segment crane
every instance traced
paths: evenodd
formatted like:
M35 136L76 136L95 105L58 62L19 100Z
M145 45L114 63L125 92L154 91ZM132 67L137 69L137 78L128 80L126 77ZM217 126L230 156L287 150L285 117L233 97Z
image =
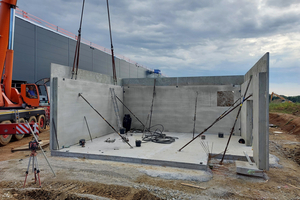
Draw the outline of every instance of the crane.
M21 84L21 89L20 94L17 89L12 87L13 64L14 50L13 51L14 42L15 9L16 8L17 0L1 0L0 3L0 70L0 84L1 82L0 90L0 130L5 130L0 132L0 145L7 145L13 136L10 134L17 134L8 132L9 128L5 127L12 127L11 123L24 123L26 120L30 122L39 122L39 129L41 130L45 129L49 114L50 106L49 101L47 106L44 107L40 106L40 90L36 84ZM22 139L24 135L14 135L17 140Z

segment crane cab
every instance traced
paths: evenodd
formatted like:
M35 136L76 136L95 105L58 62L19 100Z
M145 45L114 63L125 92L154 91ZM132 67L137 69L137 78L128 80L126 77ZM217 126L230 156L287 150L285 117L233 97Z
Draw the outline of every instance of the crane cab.
M33 84L22 84L21 87L21 95L24 101L25 102L29 105L33 107L39 107L40 99L39 91L37 87L37 85Z

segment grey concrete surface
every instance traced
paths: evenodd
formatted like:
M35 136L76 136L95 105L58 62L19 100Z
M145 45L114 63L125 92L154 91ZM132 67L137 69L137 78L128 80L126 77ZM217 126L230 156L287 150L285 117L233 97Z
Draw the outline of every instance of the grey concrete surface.
M254 103L244 103L241 113L241 133L242 137L246 140L246 145L253 145L254 159L259 169L265 170L269 169L269 129L269 53L266 53L245 75L245 82L241 86L241 91L243 95L246 89L246 88L251 76L252 76L252 80L246 95L253 94L252 98L248 99ZM253 116L251 120L251 115ZM251 132L251 127L253 128Z
M266 72L269 76L269 52L268 52L264 54L250 70L245 74L244 79L245 81L249 80L251 75L257 74L261 72Z
M158 86L180 86L199 85L241 85L244 81L244 77L242 76L205 76L201 77L199 76L197 77L166 77L158 78L156 82L157 87ZM123 79L122 80L122 85L125 86L153 86L153 79L151 78L125 78Z
M267 83L268 78L267 73L259 73L253 77L254 81L253 99L253 141L254 159L259 169L269 170L269 113L268 105L269 89Z
M169 170L169 168L165 170L164 171L160 170L159 171L154 168L155 169L143 169L139 170L139 171L148 175L149 176L154 177L158 177L163 179L172 180L186 180L200 182L206 182L212 179L213 178L213 174L211 172L202 170L192 171L192 174L189 169L187 172L183 173L180 171ZM185 169L180 169L183 170L187 170Z
M247 154L252 155L259 169L268 170L268 114L268 91L269 85L268 63L269 56L267 52L245 76L209 77L157 78L156 93L154 100L151 125L162 124L165 132L189 133L193 132L193 126L196 92L198 92L196 134L201 132L211 124L229 107L217 106L218 99L217 92L222 91L232 91L235 101L245 92L251 74L253 78L246 96L253 94L252 98L245 102L241 112L242 122L239 117L233 134L246 138L247 145L251 145L253 136L253 152ZM110 77L92 74L87 71L81 71L81 77L77 81L64 78L70 76L70 69L62 66L53 65L52 76L52 111L58 135L60 146L68 146L78 143L79 139L89 139L83 115L92 120L92 137L98 137L113 132L94 112L82 99L78 98L79 91L106 117L117 128L109 92L109 87L114 87L117 95L132 111L139 119L145 123L151 107L154 79L122 79L123 88L89 81L111 83ZM94 159L111 159L121 161L174 166L188 165L173 160L165 161L169 158L154 159L132 158L127 156L98 154L83 154L79 152L53 151L53 155L82 157ZM205 134L209 136L221 132L227 136L232 128L238 108L215 125ZM232 153L227 152L226 159L241 159L243 154ZM142 128L141 124L132 116L132 128ZM55 150L55 144L53 128L51 128L51 145ZM124 111L125 115L130 113L119 104L120 110ZM195 163L189 163L189 168L195 168ZM260 71L268 71L263 73L256 73Z
M165 131L176 132L192 132L193 130L196 92L198 92L196 128L196 132L201 132L216 120L228 107L217 106L217 91L234 91L234 101L240 97L240 85L200 85L198 86L156 86L156 95L154 99L152 119L151 125L160 124L164 126ZM124 86L124 104L144 123L146 123L147 117L150 112L152 102L153 90L153 79L152 82L152 86ZM227 134L229 134L235 120L238 108L213 126L208 132L211 133L216 133L221 132ZM132 117L132 128L141 128L141 124L136 119ZM235 135L240 135L240 124L239 118L234 131ZM124 113L129 115L129 112L124 107Z
M111 76L104 74L97 73L85 70L79 69L78 68L77 80L83 80L88 81L101 83L108 84L113 84L113 80L112 76ZM57 77L71 79L72 71L72 67L65 66L53 63L51 63L51 77ZM121 83L121 79L119 78L117 80L119 86ZM72 78L75 79L75 78L76 77Z
M120 86L117 86L79 80L74 80L63 78L52 78L52 85L51 89L52 93L51 105L52 115L51 123L53 124L53 119L56 126L51 126L51 143L52 149L56 149L56 140L55 136L56 132L60 149L63 146L69 146L77 143L81 139L89 140L90 137L84 117L86 117L91 134L93 138L94 138L114 132L107 124L78 94L81 93L102 116L118 130L117 125L116 117L114 113L113 106L110 93L109 88L114 88L116 93L122 100L122 90ZM119 103L121 117L123 114L123 109Z
M247 146L251 146L252 145L252 141L253 135L252 136L253 130L253 100L247 100L245 104L244 104L246 108L246 123L241 127L245 127L246 133L245 142Z
M219 154L224 151L228 139L228 135L223 138L218 138L217 134L206 134L206 138L204 141L199 137L191 143L180 152L178 150L184 145L192 139L192 134L186 133L176 133L166 132L167 136L177 137L176 142L169 144L162 144L150 142L143 142L140 147L136 147L132 149L125 143L121 139L118 135L114 133L100 137L91 141L87 141L85 147L81 147L78 143L67 148L51 151L51 156L74 157L92 159L107 160L120 162L124 162L153 165L202 170L207 170L208 155L202 147L200 142L204 142L208 147L210 152L215 155ZM236 156L237 158L244 157L243 151L246 151L249 156L253 156L252 148L239 143L238 144L239 136L233 136L226 155L232 156ZM135 146L135 140L140 139L141 141L142 133L133 133L127 136L131 145ZM116 139L114 143L108 143L104 141L109 138L112 139Z
M264 173L263 170L259 170L255 164L251 165L247 162L240 161L236 161L236 170L238 174L242 174L250 176L264 177Z

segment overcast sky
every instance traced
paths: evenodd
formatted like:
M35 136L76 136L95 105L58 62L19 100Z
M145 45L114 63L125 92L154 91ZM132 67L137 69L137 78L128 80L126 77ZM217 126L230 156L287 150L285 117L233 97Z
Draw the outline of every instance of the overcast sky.
M116 54L121 54L143 65L153 69L159 69L166 75L170 77L177 76L201 76L244 75L266 52L270 52L270 92L291 96L300 95L300 0L158 0L109 0L114 48ZM82 0L18 0L18 7L25 11L73 33L78 32ZM110 44L106 4L106 0L86 0L82 29L82 38L110 49Z

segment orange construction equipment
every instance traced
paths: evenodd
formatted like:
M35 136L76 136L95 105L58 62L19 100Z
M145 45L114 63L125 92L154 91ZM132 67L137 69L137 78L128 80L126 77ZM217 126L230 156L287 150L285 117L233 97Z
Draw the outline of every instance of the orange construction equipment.
M270 103L272 100L274 95L284 101L290 103L295 103L291 101L286 99L283 97L273 92L272 93L270 99Z
M0 126L8 126L5 124L18 123L24 123L26 120L30 122L39 122L39 129L42 130L46 127L47 116L46 114L49 110L49 98L47 94L47 105L44 103L41 107L41 92L36 84L21 84L21 94L17 89L12 87L13 60L14 54L13 48L14 36L15 12L17 0L1 0L0 3L0 84L1 82L0 90ZM0 135L0 145L6 145L11 139L12 135ZM16 140L22 139L23 135L15 135Z

